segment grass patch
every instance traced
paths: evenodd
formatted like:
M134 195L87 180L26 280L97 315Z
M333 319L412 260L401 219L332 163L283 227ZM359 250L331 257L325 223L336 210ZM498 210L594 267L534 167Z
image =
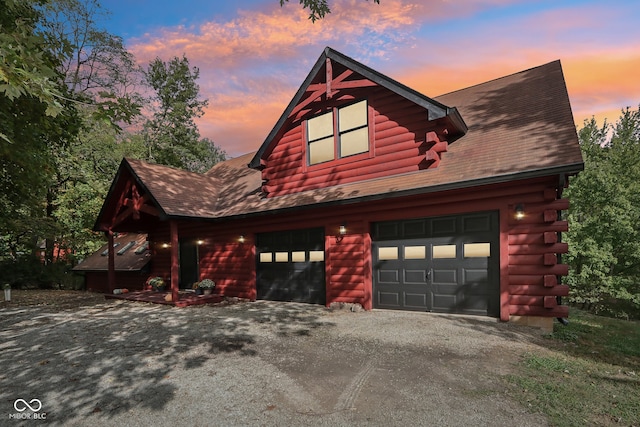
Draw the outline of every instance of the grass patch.
M550 353L544 354L526 354L517 374L507 377L514 390L514 397L533 411L546 414L553 426L580 426L589 425L612 426L640 426L640 323L602 317L579 311L572 311L569 325L565 327L559 324L554 326L554 332L548 336Z

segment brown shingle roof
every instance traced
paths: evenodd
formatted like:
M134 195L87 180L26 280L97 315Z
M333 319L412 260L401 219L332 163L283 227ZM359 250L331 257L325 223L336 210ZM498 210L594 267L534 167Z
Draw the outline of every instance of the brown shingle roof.
M127 159L132 171L140 180L144 186L151 194L156 202L166 215L171 216L210 217L215 215L217 202L221 183L213 176L206 174L199 174L161 165L147 163L139 160Z
M114 239L114 244L118 244L114 249L116 254L114 259L115 271L139 271L143 269L151 259L149 250L142 250L141 246L146 245L147 235L145 234L128 233L120 235ZM109 244L105 244L98 250L72 269L75 271L108 271L108 257L106 253ZM130 242L135 242L123 253L118 255L118 252L124 249Z
M218 164L202 175L137 161L129 161L135 173L151 193L167 215L215 219L272 212L277 210L336 203L346 203L412 193L422 193L559 173L576 173L582 169L583 163L560 62L557 61L434 98L439 102L458 108L469 129L467 134L450 145L438 167L411 173L357 182L266 199L261 192L261 172L246 167L256 153L251 153Z

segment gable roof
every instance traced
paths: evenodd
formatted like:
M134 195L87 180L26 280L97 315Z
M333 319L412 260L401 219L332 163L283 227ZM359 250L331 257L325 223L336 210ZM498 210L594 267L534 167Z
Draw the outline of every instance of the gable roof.
M148 264L151 259L151 255L148 249L147 242L147 234L126 233L118 236L114 239L114 245L118 245L114 248L116 254L114 261L115 271L140 271ZM108 243L102 246L99 250L95 252L73 268L73 271L108 271L108 258L107 253L108 247ZM124 250L129 245L126 250Z
M326 47L289 104L265 140L249 163L249 167L254 168L260 167L260 160L281 133L294 109L302 100L308 88L326 66L326 60L328 59L349 69L369 80L407 99L424 108L427 112L427 120L443 120L451 125L450 142L467 132L467 126L455 107L451 108L408 87L333 49Z
M221 185L215 176L187 171L163 165L153 164L138 160L126 159L131 170L140 183L151 195L154 201L167 217L194 216L211 216L215 213Z
M182 217L217 220L267 214L279 211L350 203L415 194L425 194L440 191L560 174L574 174L583 169L583 162L560 61L550 63L497 79L436 97L434 101L455 105L464 117L469 131L447 148L438 167L414 172L350 183L274 197L264 197L261 190L262 182L261 172L247 167L247 162L260 157L260 152L251 153L217 164L204 175L128 159L126 164L139 181L152 195L155 202L167 217Z

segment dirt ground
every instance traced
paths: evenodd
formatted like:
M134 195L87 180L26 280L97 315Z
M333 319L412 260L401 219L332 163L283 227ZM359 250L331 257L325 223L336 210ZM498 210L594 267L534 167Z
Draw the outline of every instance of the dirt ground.
M504 380L524 353L546 351L540 331L487 318L378 310L368 312L334 311L315 305L263 301L182 308L104 299L102 295L60 291L13 291L12 302L0 305L0 425L20 425L15 406L18 399L41 402L40 411L27 410L20 413L46 419L38 422L55 425L139 426L279 425L438 425L545 426L547 419L510 399L515 390Z

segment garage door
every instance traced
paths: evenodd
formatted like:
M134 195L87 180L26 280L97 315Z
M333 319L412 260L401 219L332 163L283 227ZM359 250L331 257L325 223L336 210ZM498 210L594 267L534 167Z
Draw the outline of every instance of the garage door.
M257 234L257 298L262 299L282 301L291 301L324 304L326 299L325 288L324 231L322 227L313 229L295 230Z
M374 307L381 308L499 316L499 224L497 211L454 216L373 223Z

